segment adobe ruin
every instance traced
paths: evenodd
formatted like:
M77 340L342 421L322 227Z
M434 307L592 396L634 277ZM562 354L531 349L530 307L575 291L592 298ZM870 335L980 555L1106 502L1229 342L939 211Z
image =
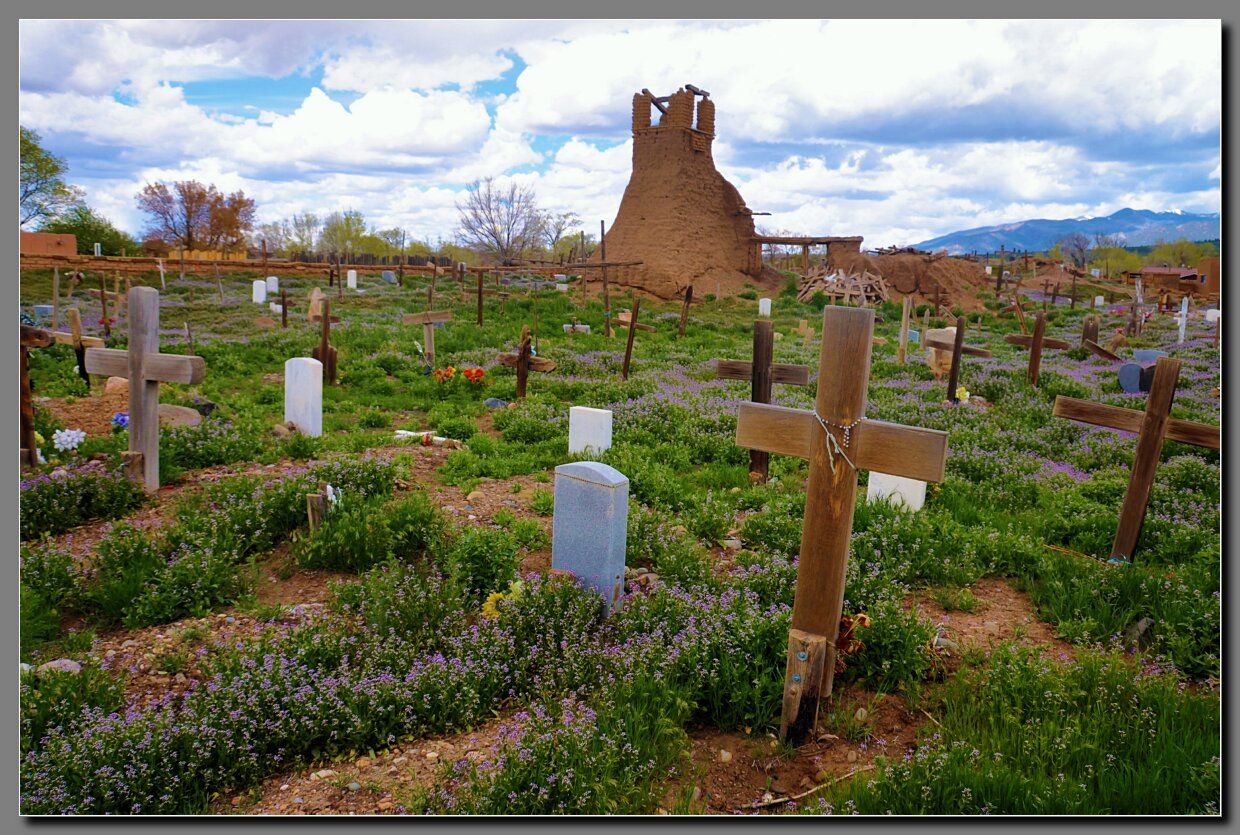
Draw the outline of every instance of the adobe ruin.
M615 269L611 278L618 284L636 287L665 299L678 295L685 287L695 284L699 292L714 292L718 286L737 291L744 282L771 289L782 286L785 277L762 263L760 244L756 244L753 214L736 188L715 169L712 153L716 108L708 93L688 85L667 97L656 97L647 89L634 95L632 116L633 148L632 173L615 220L604 235L608 261L641 261L641 265ZM658 124L652 124L652 108L660 112ZM592 260L599 261L602 254L597 250Z

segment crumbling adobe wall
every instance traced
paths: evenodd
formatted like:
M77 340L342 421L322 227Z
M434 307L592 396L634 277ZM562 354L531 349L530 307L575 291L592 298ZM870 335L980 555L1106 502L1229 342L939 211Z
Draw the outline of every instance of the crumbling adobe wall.
M607 261L641 261L643 265L609 270L609 279L669 299L690 285L696 285L699 293L738 290L744 281L766 288L778 288L784 280L779 273L762 265L759 249L750 241L755 232L752 214L737 189L715 169L711 149L714 136L715 104L706 96L698 100L694 92L682 88L670 96L656 126L651 124L652 97L644 91L633 97L633 169L617 215L605 235ZM598 249L592 260L601 260Z
M959 305L965 312L976 312L985 308L977 296L978 290L993 286L993 281L979 264L963 259L943 257L928 263L924 256L916 253L898 253L873 256L860 252L860 243L834 242L828 246L828 267L850 273L861 273L864 269L883 277L893 293L901 295L912 294L917 301L931 302L934 298L936 289L940 287L945 304L952 306Z

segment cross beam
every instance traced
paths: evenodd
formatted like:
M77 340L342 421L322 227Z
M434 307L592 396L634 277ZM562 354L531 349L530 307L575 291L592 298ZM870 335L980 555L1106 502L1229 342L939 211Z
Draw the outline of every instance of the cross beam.
M1221 427L1170 418L1169 414L1182 361L1176 358L1160 357L1157 361L1152 385L1144 412L1057 395L1052 415L1096 425L1138 433L1137 447L1111 553L1112 561L1130 561L1136 549L1164 440L1168 439L1213 449L1221 449Z
M159 291L149 287L133 287L129 292L127 305L130 312L128 351L100 348L88 348L85 353L86 371L90 373L126 377L129 382L129 454L141 456L145 489L149 494L159 489L158 434L159 382L198 384L205 378L205 362L200 356L164 355L159 352Z
M640 306L640 298L635 298L632 311L622 311L620 316L615 320L617 325L628 328L628 334L624 359L622 369L622 379L627 380L636 330L642 330L652 332L656 331L654 327L638 323L638 318Z
M1071 348L1071 344L1065 341L1045 338L1046 321L1044 313L1039 312L1036 317L1032 336L1009 334L1004 337L1007 343L1029 348L1030 352L1027 375L1028 380L1031 386L1036 387L1038 382L1040 369L1041 353L1044 348L1065 350Z
M955 340L950 344L937 339L928 338L924 341L927 348L951 351L952 359L949 376L947 399L953 403L958 403L959 399L956 394L962 355L966 355L987 358L991 356L991 351L964 345L963 340L966 327L966 321L964 316L957 317Z
M772 384L781 383L805 386L809 384L809 370L808 366L773 363L773 322L759 319L754 322L753 361L717 360L716 378L726 380L747 380L751 382L751 402L765 404L770 402ZM769 452L751 448L749 470L751 480L766 482L769 474Z
M87 348L100 348L105 347L106 342L102 338L84 336L82 332L80 312L75 308L69 308L66 313L70 330L66 332L55 331L48 334L54 343L70 345L74 350L77 362L77 370L89 389L90 385L90 377L85 368L85 352Z
M815 728L819 697L831 695L844 593L844 582L857 486L856 468L941 482L945 468L947 433L864 419L872 349L873 311L866 308L828 307L824 311L814 412L743 402L738 411L736 442L740 446L809 459L806 505L792 619L780 736L797 745ZM803 670L806 634L824 639L822 677L814 674L816 663Z
M423 325L423 352L427 362L433 365L435 352L434 345L434 323L451 321L452 315L451 311L435 311L430 310L415 314L405 314L402 318L402 325Z
M541 372L550 372L556 368L556 363L551 360L534 355L531 345L531 337L528 325L523 325L517 352L508 352L499 354L497 359L500 364L517 369L517 382L515 398L520 399L525 396L528 373L531 370Z

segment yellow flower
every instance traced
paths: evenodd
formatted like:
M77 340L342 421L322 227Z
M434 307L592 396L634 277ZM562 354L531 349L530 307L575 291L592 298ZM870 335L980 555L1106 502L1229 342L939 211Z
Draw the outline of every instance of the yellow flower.
M958 385L956 389L956 398L963 403L967 403L969 399L969 391L963 387Z
M497 607L498 602L505 598L505 594L501 592L491 592L488 596L481 609L482 616L487 619L494 619L498 618L499 614Z
M37 445L41 446L45 443L45 439L39 432L35 432L34 437Z

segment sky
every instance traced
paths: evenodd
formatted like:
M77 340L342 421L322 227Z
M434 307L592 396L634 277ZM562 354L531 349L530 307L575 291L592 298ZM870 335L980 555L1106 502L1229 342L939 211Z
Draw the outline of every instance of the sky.
M398 227L431 244L454 239L463 193L479 177L531 185L545 211L578 213L589 234L614 219L631 171L631 96L644 88L664 96L689 83L708 91L716 106L715 166L737 187L763 231L805 235L864 235L867 247L911 244L956 230L1032 219L1102 216L1124 208L1219 213L1221 206L1222 49L1220 21L767 21L71 20L22 20L19 25L20 121L68 165L67 181L84 189L88 205L137 238L148 226L134 199L146 182L196 180L254 198L259 222L356 209L374 229Z

